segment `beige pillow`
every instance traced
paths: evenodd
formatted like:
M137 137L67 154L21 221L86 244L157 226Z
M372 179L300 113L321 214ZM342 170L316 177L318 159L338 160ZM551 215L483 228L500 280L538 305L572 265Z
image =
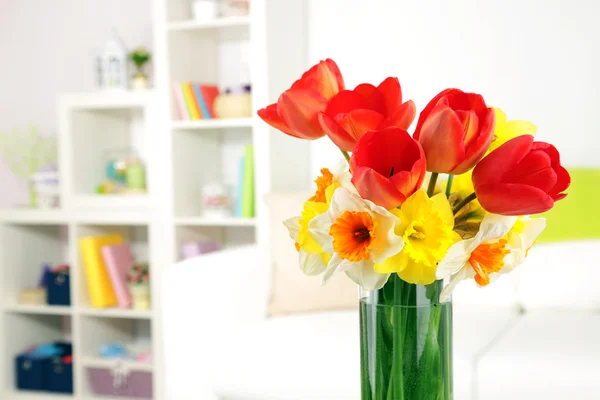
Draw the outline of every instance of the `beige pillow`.
M279 194L274 193L266 196L266 200L269 210L272 260L274 264L273 269L272 291L269 307L269 315L279 315L300 312L347 309L355 309L358 304L358 286L343 273L335 274L325 286L321 285L321 276L310 277L303 274L298 264L299 256L286 228L283 224L284 220L301 214L303 203L312 195L308 193L301 193Z

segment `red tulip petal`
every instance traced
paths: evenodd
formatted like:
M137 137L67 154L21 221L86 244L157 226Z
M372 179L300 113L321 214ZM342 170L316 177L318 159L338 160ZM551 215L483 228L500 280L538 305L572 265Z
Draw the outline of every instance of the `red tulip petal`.
M510 171L503 178L504 183L524 184L536 187L547 193L550 190L557 184L557 176L551 166L551 161L548 154L539 150L532 150Z
M375 111L385 116L387 115L386 102L384 97L382 93L374 86L370 84L359 84L354 90L354 92L362 96L364 100L364 104L363 108Z
M419 141L425 153L427 160L427 170L434 172L446 173L451 171L463 161L465 157L465 152L462 140L464 134L462 124L454 111L446 106L441 105L433 109L423 124Z
M396 174L402 171L410 171L416 161L422 157L422 152L417 142L404 130L396 128L387 128L383 130L366 132L360 139L355 147L351 161L358 166L368 166L383 176L390 177L393 169Z
M403 203L406 199L395 187L388 177L383 176L372 169L367 167L360 167L353 170L352 182L357 189L361 197L387 209L391 209L396 207Z
M487 108L486 104L482 96L478 94L461 92L462 93L453 93L445 97L448 99L448 104L452 109L457 110L473 110L479 113L485 113Z
M281 119L277 112L277 104L272 104L267 107L259 110L257 113L261 119L273 127L291 136L297 137L285 124Z
M554 171L556 172L557 176L557 184L547 193L556 201L562 199L566 197L566 193L560 193L564 191L570 186L571 180L570 174L568 172L565 168L559 165L559 166L554 167Z
M334 97L330 100L325 111L326 114L334 119L339 113L348 113L353 110L362 108L366 108L364 99L360 94L353 91L345 90L340 92Z
M544 151L550 158L552 167L557 175L557 181L555 186L548 191L549 195L558 200L556 197L570 186L570 176L564 167L561 166L560 161L560 155L557 149L553 145L543 142L533 142L532 149ZM561 197L562 200L566 195Z
M390 116L395 113L402 105L402 95L401 86L399 82L398 78L392 77L388 77L377 87L378 91L382 94L385 101L386 115ZM407 128L401 127L405 130Z
M479 134L475 142L466 148L465 157L464 161L457 166L452 172L454 174L462 174L472 169L482 158L488 150L494 137L495 113L493 109L489 107L488 111L483 120L480 120Z
M463 141L466 149L477 139L479 131L479 120L475 111L473 110L457 110L456 113L463 126L464 136Z
M476 191L478 191L478 187L487 184L503 182L504 176L512 170L516 164L518 164L530 150L533 143L533 136L529 135L522 135L508 141L493 151L479 162L473 171L473 181Z
M324 111L327 104L326 100L315 91L310 89L291 89L286 91L279 97L278 104L278 113L283 121L296 136L306 139L317 139L325 135L320 126L318 119L318 114Z
M377 112L365 109L358 109L344 115L338 115L336 121L340 127L356 140L357 140L366 132L378 129L383 121L383 116Z
M320 113L318 118L320 123L321 127L325 133L332 141L332 142L342 150L350 152L352 151L356 143L356 139L339 126L334 120L324 113Z
M303 74L301 78L295 82L290 89L311 89L316 91L326 99L328 100L335 96L339 91L344 90L344 82L340 71L336 63L331 58L318 63Z
M477 189L477 198L482 207L488 212L502 215L517 216L542 213L552 208L554 204L553 199L541 190L531 186L516 184L484 184Z
M394 175L390 179L396 189L407 198L422 186L423 181L425 177L426 167L426 163L424 157L415 162L411 171L404 171Z
M432 99L422 111L420 115L414 135L415 139L419 140L421 128L427 118L433 109L437 106L440 99L446 96L455 94L464 93L458 89L453 89L449 88L444 90L438 94Z
M339 68L335 62L331 59L327 58L325 62L332 77L335 81L337 85L337 91L345 90L345 85L343 77Z
M411 99L400 106L394 114L385 121L383 125L387 127L395 127L407 130L413 122L416 115L416 107L415 103Z

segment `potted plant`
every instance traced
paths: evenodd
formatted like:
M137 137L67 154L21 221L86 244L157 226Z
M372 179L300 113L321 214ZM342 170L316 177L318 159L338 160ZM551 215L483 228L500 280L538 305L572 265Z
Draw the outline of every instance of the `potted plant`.
M150 296L149 273L148 263L135 264L128 272L127 279L132 299L132 308L139 310L146 310L150 309Z
M136 68L136 72L133 78L132 85L132 89L147 89L149 85L147 76L143 70L144 65L151 59L151 55L144 47L139 47L130 54L130 58Z

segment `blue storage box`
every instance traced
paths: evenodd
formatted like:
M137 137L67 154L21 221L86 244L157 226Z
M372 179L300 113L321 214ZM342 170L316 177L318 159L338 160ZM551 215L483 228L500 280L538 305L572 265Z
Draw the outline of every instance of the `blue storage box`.
M23 390L45 390L47 387L47 373L46 373L51 365L51 358L45 358L41 359L33 358L26 354L17 356L15 364L16 372L16 384L18 389Z
M70 291L70 274L48 272L46 279L47 297L47 303L51 305L71 306Z
M15 367L16 385L19 390L41 391L46 391L60 393L73 393L73 367L72 362L64 363L65 357L72 356L72 344L65 342L56 342L50 344L39 346L27 353L19 355L15 358Z
M48 381L47 389L49 392L62 393L73 393L73 363L64 363L62 357L55 357L52 361L50 365L47 377L47 383Z

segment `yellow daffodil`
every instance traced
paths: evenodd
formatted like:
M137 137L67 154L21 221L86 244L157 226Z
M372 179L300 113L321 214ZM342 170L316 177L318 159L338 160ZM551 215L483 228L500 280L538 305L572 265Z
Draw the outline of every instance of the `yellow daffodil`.
M450 282L443 290L440 296L440 301L447 301L457 284L464 280L473 278L481 286L485 286L500 275L511 271L524 261L529 249L545 226L545 220L541 218L535 219L489 214L483 220L479 231L474 238L459 241L450 247L447 254L439 263L436 275L437 279L444 279L451 276Z
M376 263L381 263L402 250L404 243L402 237L395 234L395 227L399 222L398 218L384 208L364 199L342 187L334 191L329 210L325 213L311 220L309 224L310 233L321 248L332 256L328 264L323 278L324 283L337 271L345 272L349 278L366 290L377 290L383 287L389 277L389 273L377 273L374 267Z
M331 169L325 168L321 169L321 175L315 181L317 188L314 195L310 199L304 203L303 210L301 216L293 217L283 222L287 228L291 237L295 242L295 246L299 253L299 263L302 270L306 275L311 276L318 275L325 271L326 266L329 262L331 258L331 254L324 251L319 244L316 243L309 231L308 226L312 219L324 213L328 210L333 192L340 186L353 189L348 164L344 159Z
M380 273L397 273L404 280L410 283L423 284L430 284L436 279L436 265L444 256L451 245L462 238L453 231L454 217L448 201L443 193L434 196L430 199L424 190L418 190L403 203L400 209L396 209L389 211L402 221L396 225L395 233L404 239L404 247L400 253L375 266L375 270Z
M523 120L514 120L508 121L505 112L498 108L494 108L496 117L493 141L488 151L488 153L494 150L509 140L522 135L535 135L537 129L535 125L530 122Z

